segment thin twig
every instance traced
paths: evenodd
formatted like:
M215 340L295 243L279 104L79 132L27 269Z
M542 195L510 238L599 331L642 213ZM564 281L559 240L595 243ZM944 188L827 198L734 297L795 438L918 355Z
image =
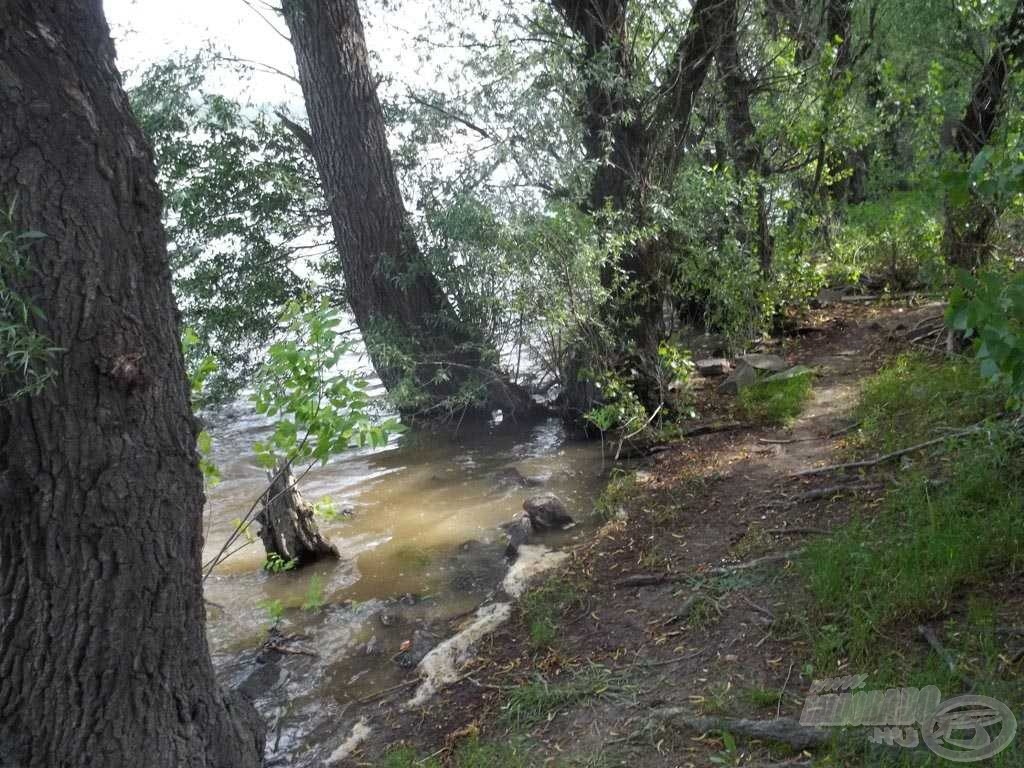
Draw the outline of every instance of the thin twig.
M789 666L784 684L780 692L777 705L776 715L777 719L781 717L781 710L784 697L790 679L794 664L791 660Z

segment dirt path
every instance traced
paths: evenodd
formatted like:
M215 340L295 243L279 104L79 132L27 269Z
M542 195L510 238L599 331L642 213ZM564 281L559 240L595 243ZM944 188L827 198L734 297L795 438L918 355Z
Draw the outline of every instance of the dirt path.
M811 403L789 429L751 427L688 438L656 455L622 486L620 515L603 526L591 542L572 552L568 564L542 595L484 643L457 683L415 711L401 711L399 696L376 703L368 714L376 725L352 764L373 765L398 743L443 762L458 743L474 739L504 746L506 758L489 758L510 765L630 766L636 768L732 764L728 741L651 715L672 707L696 715L758 718L796 717L811 681L807 667L813 654L801 629L803 593L787 553L875 502L876 488L831 492L835 477L792 478L795 471L832 462L841 448L860 380L898 349L907 329L932 309L840 308L820 313L815 330L782 342L774 351L818 371ZM791 748L756 742L744 748L754 764L808 765L808 757ZM708 423L733 418L734 400L717 394L712 381L699 394L700 411ZM530 642L543 611L554 611L552 642ZM519 744L529 744L528 757L517 757Z

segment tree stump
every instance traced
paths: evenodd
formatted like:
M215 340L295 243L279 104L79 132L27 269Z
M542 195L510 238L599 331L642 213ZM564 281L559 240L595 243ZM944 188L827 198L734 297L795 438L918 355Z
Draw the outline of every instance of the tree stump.
M313 507L303 499L296 485L289 465L270 473L271 484L262 499L262 508L256 518L260 525L260 536L268 556L277 555L284 562L294 561L297 568L327 557L340 558L339 553L335 546L325 539L319 531L314 518Z

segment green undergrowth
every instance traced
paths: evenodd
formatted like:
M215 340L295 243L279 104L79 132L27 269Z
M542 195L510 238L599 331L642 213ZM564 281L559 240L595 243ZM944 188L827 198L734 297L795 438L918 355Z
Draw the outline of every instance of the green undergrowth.
M813 373L808 371L785 378L768 378L740 390L738 400L739 410L745 418L763 423L783 426L788 424L800 414L810 399L812 391Z
M891 470L896 474L879 507L867 509L830 537L808 544L798 567L813 600L805 620L814 677L869 672L868 688L936 684L946 698L967 692L971 680L976 694L995 696L1019 711L1024 699L1019 669L1004 663L1008 639L996 633L992 595L1024 569L1024 436L1009 420L990 419L973 434L955 437L926 451L907 455L902 462L866 470L876 475ZM872 455L910 446L998 415L1006 395L978 377L971 361L935 362L913 355L897 358L865 383L856 417L863 422L851 448L857 455ZM948 764L936 757L906 750L881 750L859 738L838 742L822 760L821 765L866 764L888 766ZM926 643L917 628L922 623L933 627L956 664L954 670ZM1003 766L1024 765L1019 744L985 764Z
M636 478L634 473L614 469L607 483L595 502L594 513L596 518L603 521L608 521L613 519L623 510L627 509L634 502L640 491Z
M1000 412L1007 398L1007 392L982 379L973 360L938 361L918 355L910 354L897 357L863 384L855 418L862 425L850 438L852 450L864 453L885 453L939 436L942 430L966 427Z

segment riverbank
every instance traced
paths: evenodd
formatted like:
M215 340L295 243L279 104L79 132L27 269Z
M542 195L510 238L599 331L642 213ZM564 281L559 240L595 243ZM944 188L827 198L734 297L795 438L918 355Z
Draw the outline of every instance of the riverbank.
M948 697L974 690L1020 706L1021 637L1012 635L1023 615L1020 537L997 529L1020 498L1017 475L982 465L998 455L991 446L936 446L938 453L912 453L857 469L800 475L809 469L891 452L940 429L956 430L1000 406L980 384L970 401L959 394L973 386L926 367L875 375L899 355L939 307L837 306L825 309L773 351L817 372L802 413L784 428L757 421L772 414L738 404L709 383L698 394L698 410L709 431L670 444L633 472L615 474L596 507L606 519L592 539L574 548L556 575L521 598L508 623L487 637L459 670L458 681L421 706L407 707L408 690L377 700L362 713L367 729L341 764L390 766L647 766L927 764L930 753L869 745L864 736L793 727L813 679L867 673L870 687L935 684ZM997 492L1006 494L987 541L969 526L985 517L944 521L956 530L936 530L934 501L962 491L967 478L948 474L973 457L984 488L969 489L985 515ZM1020 752L1011 747L994 764L1019 765ZM949 550L932 563L927 548L937 541ZM963 509L971 499L947 499L950 508Z

